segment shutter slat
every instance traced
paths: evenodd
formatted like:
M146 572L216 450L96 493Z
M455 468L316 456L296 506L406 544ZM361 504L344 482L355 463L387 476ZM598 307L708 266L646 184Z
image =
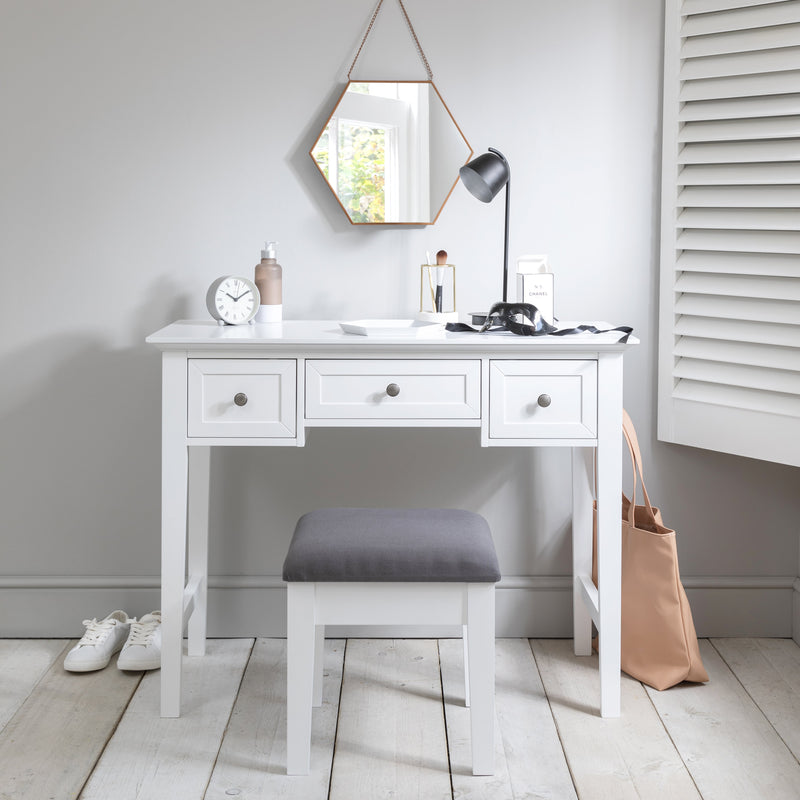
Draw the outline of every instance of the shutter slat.
M682 128L678 138L679 142L696 142L735 141L745 139L757 139L761 140L800 137L800 116L783 116L763 118L698 121L689 121Z
M685 103L679 114L679 120L688 122L692 121L755 118L781 116L800 115L800 94L786 94L757 97L734 98L719 100L694 101Z
M788 139L762 142L756 141L738 142L690 143L684 145L678 157L678 163L682 164L699 163L751 163L755 162L800 161L800 140Z
M800 233L785 231L774 231L767 233L756 231L726 230L679 230L676 242L677 249L702 250L729 252L751 252L800 254Z
M676 291L692 294L702 294L748 298L800 301L800 281L795 277L766 277L747 275L734 275L718 273L687 272L680 275L675 284Z
M796 184L800 183L800 162L794 163L769 163L715 164L687 164L679 171L678 184L682 186L695 185L747 185Z
M735 341L717 341L699 338L682 337L676 346L675 353L679 357L735 364L741 364L773 369L794 371L800 373L800 350L786 347L782 348Z
M756 322L749 320L682 315L675 324L674 333L680 336L687 336L755 343L780 347L800 348L800 328L796 325L787 325L771 322Z
M681 36L685 37L745 29L756 29L776 25L790 24L800 22L800 4L793 2L778 3L761 5L751 8L742 8L714 13L694 15L687 17L681 29Z
M683 188L678 197L679 205L686 207L767 208L791 208L800 209L800 185L794 186L696 186Z
M794 324L798 322L797 304L789 301L781 301L695 295L681 295L675 303L675 313L704 317L714 317L776 323Z
M786 25L690 37L684 40L681 50L681 59L763 50L771 48L789 47L800 44L800 23Z
M684 101L701 100L779 94L796 93L800 80L800 70L773 72L753 75L700 79L682 82L679 92L679 100Z
M682 271L715 272L749 275L757 277L782 276L800 278L800 259L787 254L737 253L684 250L676 260L676 269Z
M740 230L800 231L800 213L793 209L781 209L693 208L688 208L679 214L678 227L689 228L729 229Z
M682 5L682 14L686 15L699 14L722 11L739 8L769 4L777 1L775 0L685 0Z
M743 53L733 53L686 59L680 71L680 78L684 80L705 79L793 70L800 68L800 47L789 47Z
M673 391L674 398L753 411L757 411L794 417L800 417L800 398L793 395L768 392L761 390L720 385L684 379L679 382Z
M779 392L800 395L800 374L789 371L769 369L750 365L734 364L681 357L675 367L675 377L685 378L770 392Z

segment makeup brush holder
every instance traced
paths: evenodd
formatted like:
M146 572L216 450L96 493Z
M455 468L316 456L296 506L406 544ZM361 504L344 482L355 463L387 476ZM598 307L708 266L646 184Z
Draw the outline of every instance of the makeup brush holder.
M422 264L420 278L420 305L417 317L419 320L435 322L458 322L458 316L456 309L455 280L455 265L449 264L442 265Z

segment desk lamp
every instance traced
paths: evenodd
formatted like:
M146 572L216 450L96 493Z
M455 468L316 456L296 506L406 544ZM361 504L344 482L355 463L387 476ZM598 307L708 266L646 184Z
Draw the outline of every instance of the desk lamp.
M506 189L505 201L504 258L503 287L503 302L507 302L509 218L510 200L510 167L507 160L500 151L490 147L488 152L480 155L459 169L459 174L461 179L468 191L479 200L485 203L490 203L505 185ZM473 315L473 324L482 324L483 320L477 318L482 315Z

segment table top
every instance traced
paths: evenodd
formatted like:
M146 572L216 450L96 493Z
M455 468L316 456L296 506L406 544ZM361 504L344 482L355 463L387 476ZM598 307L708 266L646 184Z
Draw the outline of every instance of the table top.
M521 336L505 331L479 334L468 332L451 333L443 330L417 337L397 334L354 335L343 331L338 321L291 320L280 323L231 326L221 326L212 320L182 320L173 323L147 337L146 341L163 350L210 350L247 349L277 351L298 350L308 348L358 352L378 349L412 350L421 354L430 351L505 353L515 352L529 356L542 351L564 353L621 352L640 341L631 334L626 343L619 342L621 332L608 330L615 326L604 322L589 323L604 333L583 332L558 336ZM559 321L560 328L574 327L580 323Z

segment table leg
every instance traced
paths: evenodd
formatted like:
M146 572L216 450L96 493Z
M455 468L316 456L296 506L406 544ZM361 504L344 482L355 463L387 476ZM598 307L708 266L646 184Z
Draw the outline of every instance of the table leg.
M598 362L598 385L603 388L598 400L597 503L597 528L599 663L601 690L601 717L618 717L620 713L621 596L621 524L622 442L622 354L602 356Z
M208 565L208 531L209 509L210 446L192 446L189 450L188 525L188 570L190 578L189 583L196 588L193 599L193 609L188 622L188 656L201 656L205 654L206 644Z
M592 622L591 613L584 600L581 577L591 575L592 565L592 502L594 494L593 482L595 449L574 447L572 451L572 499L573 503L572 518L573 590L573 632L574 654L580 656L587 656L592 654Z
M161 680L161 717L176 717L180 715L183 618L183 598L185 582L188 473L188 455L185 441L186 431L185 393L186 381L186 360L182 353L163 353L162 368L162 483L161 594L162 629Z

